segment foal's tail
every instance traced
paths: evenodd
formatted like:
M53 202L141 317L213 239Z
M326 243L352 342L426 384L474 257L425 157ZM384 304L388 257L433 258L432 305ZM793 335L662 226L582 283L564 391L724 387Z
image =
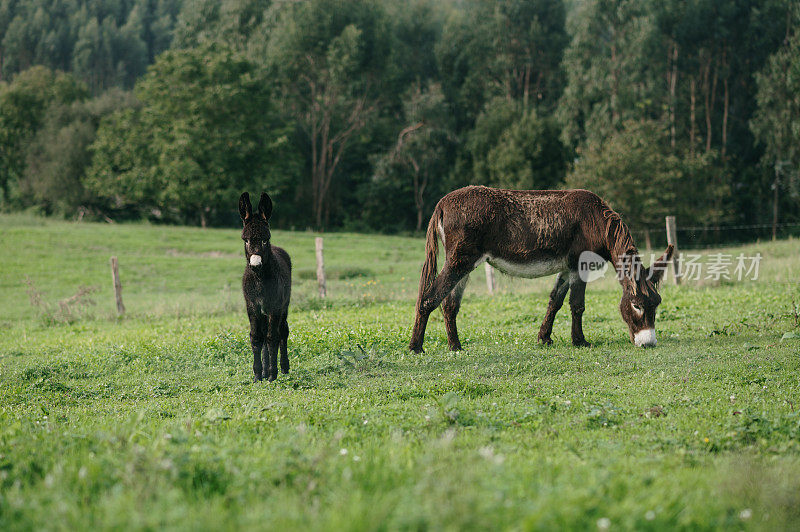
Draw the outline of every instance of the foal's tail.
M438 252L437 225L441 224L443 211L438 203L429 222L426 235L426 258L422 267L417 305L418 311L424 298L425 293L433 283L437 274L437 258Z

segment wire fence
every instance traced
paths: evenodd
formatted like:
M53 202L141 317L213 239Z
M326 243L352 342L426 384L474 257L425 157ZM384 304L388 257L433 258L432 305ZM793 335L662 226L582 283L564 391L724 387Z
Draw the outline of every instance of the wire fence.
M676 230L679 249L702 249L749 244L773 239L773 224L729 224L727 225L719 225L677 226ZM800 222L795 223L780 223L775 226L775 234L778 239L785 239L791 237L800 237ZM666 229L650 229L649 234L651 245L657 249L663 247L667 241ZM638 246L643 250L646 246L647 238L646 231L640 230L631 231Z

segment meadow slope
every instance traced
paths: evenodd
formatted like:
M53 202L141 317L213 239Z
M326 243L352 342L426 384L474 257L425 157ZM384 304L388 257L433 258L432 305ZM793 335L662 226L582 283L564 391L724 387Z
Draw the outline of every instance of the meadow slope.
M753 245L724 252L763 253L759 281L706 281L678 287L664 283L658 321L659 347L645 350L632 347L617 309L620 289L611 279L588 285L584 328L593 348L572 348L567 307L556 319L553 347L538 346L535 340L552 279L529 281L500 277L501 293L488 297L482 269L474 273L459 318L464 352L449 353L440 313L433 315L422 356L406 352L424 243L418 238L344 234L325 235L329 298L321 302L315 295L313 233L273 232L273 242L288 249L296 266L289 349L292 372L271 384L252 384L246 319L238 283L244 263L238 231L131 225L74 224L19 216L0 216L0 530L291 528L328 530L439 529L797 529L800 525L800 336L796 304L800 304L800 260L797 240ZM127 315L114 316L108 258L119 256ZM97 288L65 304L82 287Z

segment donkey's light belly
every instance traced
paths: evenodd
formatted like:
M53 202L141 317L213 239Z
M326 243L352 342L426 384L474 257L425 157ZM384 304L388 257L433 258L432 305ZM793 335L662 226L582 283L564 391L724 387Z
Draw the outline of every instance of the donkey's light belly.
M544 260L521 263L510 262L501 258L494 257L487 255L485 260L491 265L502 272L513 276L529 278L534 278L546 276L561 272L567 270L567 259Z

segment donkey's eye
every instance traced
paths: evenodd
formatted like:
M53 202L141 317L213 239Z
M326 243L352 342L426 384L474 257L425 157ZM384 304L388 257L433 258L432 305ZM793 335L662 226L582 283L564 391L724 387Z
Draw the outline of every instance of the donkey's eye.
M636 314L641 316L643 313L643 308L637 304L632 303L632 307L633 309Z

